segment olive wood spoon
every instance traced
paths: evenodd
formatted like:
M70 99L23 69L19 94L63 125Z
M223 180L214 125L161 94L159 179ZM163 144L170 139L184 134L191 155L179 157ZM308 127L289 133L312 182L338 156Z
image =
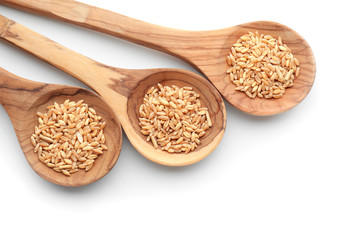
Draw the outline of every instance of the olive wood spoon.
M12 74L0 68L0 102L8 114L15 130L19 143L28 162L35 172L43 178L53 183L60 185L74 187L86 185L94 182L100 179L108 173L115 165L120 154L122 142L122 133L121 126L109 105L98 95L91 91L81 88L69 86L43 83L31 81ZM67 99L74 101L84 100L89 106L94 108L107 124L105 132L106 143L109 149L97 158L91 170L87 172L81 170L69 176L65 176L61 173L56 172L39 161L38 155L34 151L30 138L34 131L35 126L37 126L37 112L42 112L46 111L46 107L53 104L55 102L62 103Z
M294 107L306 97L313 85L316 69L314 56L308 43L295 31L279 23L267 21L256 21L218 30L202 31L191 31L179 30L156 25L134 19L106 10L71 0L2 0L2 4L32 12L78 25L114 36L161 51L178 57L190 64L202 73L214 84L226 101L242 111L255 115L271 115L281 113ZM301 68L300 76L294 80L294 87L287 89L285 95L278 99L269 99L259 98L251 99L244 93L234 90L235 86L230 81L226 72L229 67L226 62L226 58L233 44L241 36L250 31L271 35L276 38L280 35L295 56L299 60Z
M36 56L73 76L88 85L103 97L113 109L133 146L145 157L157 163L172 166L182 166L194 163L202 159L214 150L222 138L226 124L226 115L224 102L218 92L210 82L197 74L185 70L173 69L152 69L134 70L117 68L105 65L88 58L62 46L39 34L19 24L0 15L0 37L5 40L31 53ZM155 149L151 143L146 141L146 137L140 131L138 110L143 101L144 96L148 89L158 83L164 85L191 86L195 92L200 94L200 99L204 106L208 108L213 125L201 139L201 144L192 152L188 154L178 153L168 153L159 149Z

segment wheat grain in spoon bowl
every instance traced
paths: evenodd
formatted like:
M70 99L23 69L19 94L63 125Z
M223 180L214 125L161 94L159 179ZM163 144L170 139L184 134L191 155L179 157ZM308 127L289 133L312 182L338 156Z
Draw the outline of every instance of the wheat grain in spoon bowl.
M132 89L130 96L127 100L127 110L126 120L130 124L123 124L124 129L131 142L142 155L160 164L171 166L183 166L192 164L201 160L207 156L217 147L223 136L226 124L226 113L224 103L217 90L206 80L199 76L188 71L176 69L150 69L156 73L151 73L143 79L140 79L138 85ZM200 135L202 137L191 138L193 134L200 134L198 129L189 129L185 120L195 112L195 116L199 116L195 108L190 110L184 109L184 106L179 106L178 99L179 101L178 93L172 93L176 89L189 89L186 91L193 92L197 96L202 108L200 116L205 118L206 127L205 132ZM161 89L173 89L170 93L176 96L177 106L174 106L174 101L169 98L167 103L162 99L157 103L154 104L154 98L150 104L146 95L153 89ZM151 111L143 116L141 112L143 103L152 106ZM143 122L152 127L146 132L142 131L144 126ZM179 149L178 142L183 140L183 144L188 144ZM207 111L212 125L208 126L207 119ZM154 145L154 139L155 137L159 146ZM156 129L161 131L149 131ZM145 70L141 70L135 73L141 72ZM186 152L187 148L191 148Z
M98 95L91 91L84 89L70 86L41 83L24 79L8 72L0 67L0 102L4 107L11 120L21 147L29 164L38 175L50 182L63 186L76 187L90 184L100 179L110 172L115 165L120 154L122 142L122 132L120 123L107 103ZM56 126L55 120L51 117L42 115L44 119L38 116L39 113L43 113L48 111L48 106L52 106L55 102L60 103L64 103L68 101L77 103L83 100L90 106L96 110L102 121L106 123L105 142L107 149L99 155L94 157L95 163L86 165L92 168L87 171L78 169L73 165L86 164L93 152L87 151L82 155L84 149L79 146L69 146L73 143L69 140L70 130L80 131L80 127L77 129L77 125L73 128L63 128L65 124ZM55 143L56 139L55 135L59 133L63 134L61 140ZM48 158L46 156L57 149L61 151L55 152L59 155L52 155ZM61 109L58 108L56 116L62 115ZM56 129L61 129L61 132L52 133ZM75 154L68 155L69 153L75 151ZM66 165L69 165L69 160L71 165L69 169ZM77 158L71 157L77 154ZM87 113L82 112L84 116ZM91 130L89 134L93 134Z

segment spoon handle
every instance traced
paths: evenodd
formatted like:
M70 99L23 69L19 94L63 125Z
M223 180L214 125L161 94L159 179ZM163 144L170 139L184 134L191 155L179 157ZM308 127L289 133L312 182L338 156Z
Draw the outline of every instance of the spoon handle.
M8 106L23 106L29 103L28 99L32 99L34 95L48 85L43 83L38 82L34 82L20 77L13 74L7 71L0 67L0 102L5 108Z
M59 69L69 74L83 82L99 92L103 89L105 89L104 85L106 84L105 80L115 77L117 79L123 78L124 75L103 64L97 62L71 50L15 22L0 15L0 38L1 38L25 50L43 60L53 65Z
M64 21L114 36L142 45L161 51L177 56L188 62L187 56L191 50L192 45L199 42L202 36L210 31L199 32L179 30L148 23L106 10L71 0L2 0L1 3L2 4L17 8L41 15Z

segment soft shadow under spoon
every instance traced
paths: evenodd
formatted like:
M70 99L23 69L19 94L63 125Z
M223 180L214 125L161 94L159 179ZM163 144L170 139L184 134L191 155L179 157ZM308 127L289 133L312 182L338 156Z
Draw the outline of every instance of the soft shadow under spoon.
M172 166L182 166L192 164L202 159L212 152L217 146L221 140L225 130L226 124L226 112L224 103L219 93L210 82L197 74L185 70L173 69L150 69L134 70L117 68L105 65L88 58L62 46L39 34L19 24L0 15L0 38L5 40L31 53L36 56L73 76L88 85L102 96L111 106L125 131L127 136L134 147L145 157L157 163ZM200 99L203 105L208 108L213 125L201 139L201 143L194 151L187 154L181 153L168 153L159 149L155 149L151 143L146 141L146 137L140 131L138 114L140 105L147 90L158 83L165 85L175 85L179 87L189 86L200 95Z
M255 115L271 115L284 112L294 107L306 97L312 87L315 78L316 68L313 53L305 39L292 29L279 23L267 21L256 21L218 30L202 31L188 31L169 28L152 24L134 19L106 10L71 0L2 0L3 4L61 20L108 34L176 56L190 64L202 73L214 84L225 100L235 107L247 113ZM241 36L249 32L257 31L266 35L271 35L276 38L282 37L283 41L292 51L295 57L299 60L301 68L300 76L295 80L293 88L288 88L285 95L278 99L269 99L259 98L251 99L241 92L234 90L235 86L230 81L226 72L229 67L226 62L226 58L233 44Z
M16 133L18 140L28 162L35 172L43 178L53 183L60 185L74 187L86 185L94 182L100 179L108 173L115 165L120 154L122 143L122 132L120 124L109 105L98 95L91 91L81 88L69 86L43 83L31 81L12 74L0 68L0 104L2 104L10 118ZM34 131L35 126L37 126L37 112L44 112L47 106L51 105L55 102L62 103L68 99L75 101L84 100L89 106L94 108L107 124L105 132L106 142L108 149L96 161L90 172L80 171L68 177L54 171L38 160L38 156L34 151L30 138Z

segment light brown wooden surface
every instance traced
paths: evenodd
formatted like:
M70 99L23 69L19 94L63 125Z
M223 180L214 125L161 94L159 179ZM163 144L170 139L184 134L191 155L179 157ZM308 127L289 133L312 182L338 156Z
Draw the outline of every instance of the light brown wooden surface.
M215 85L226 101L242 111L255 115L271 115L281 113L294 107L306 97L314 82L316 69L314 56L308 43L295 31L279 23L266 21L253 22L219 30L209 31L187 31L174 29L151 24L124 16L113 12L70 0L4 0L0 3L75 24L121 38L174 55L189 63L202 73ZM301 68L301 74L294 82L294 86L288 89L283 97L279 99L251 99L241 92L236 92L225 71L229 68L226 62L226 57L232 45L237 39L249 31L256 31L276 37L280 36L293 52L295 57L299 60Z
M182 166L192 164L202 159L214 150L221 140L226 126L226 115L224 103L218 92L209 81L196 74L185 70L173 69L157 69L131 70L111 67L100 63L86 57L64 47L19 24L4 17L0 16L0 37L5 40L31 53L73 76L87 84L102 96L110 105L114 109L115 113L133 146L145 157L157 163L172 166ZM145 136L140 133L140 129L138 125L138 109L147 90L158 83L166 85L190 86L201 95L201 100L204 105L208 107L211 118L213 122L213 127L207 131L205 136L201 139L201 143L196 150L186 155L182 153L171 154L159 149L154 149L151 143L148 143Z
M10 73L0 67L0 102L4 107L10 118L16 133L20 145L29 164L38 175L47 180L59 185L74 187L86 185L94 182L100 179L108 173L115 165L120 154L122 143L122 132L120 124L117 119L112 110L104 100L98 95L85 89L62 85L47 84L26 80ZM105 134L107 146L110 148L96 160L94 166L90 171L86 172L82 170L68 177L54 171L41 162L40 162L36 153L34 153L34 148L31 143L30 137L34 132L34 127L38 125L37 120L37 112L44 112L47 106L55 102L62 103L67 99L78 101L82 99L90 106L97 110L97 112L107 123Z

